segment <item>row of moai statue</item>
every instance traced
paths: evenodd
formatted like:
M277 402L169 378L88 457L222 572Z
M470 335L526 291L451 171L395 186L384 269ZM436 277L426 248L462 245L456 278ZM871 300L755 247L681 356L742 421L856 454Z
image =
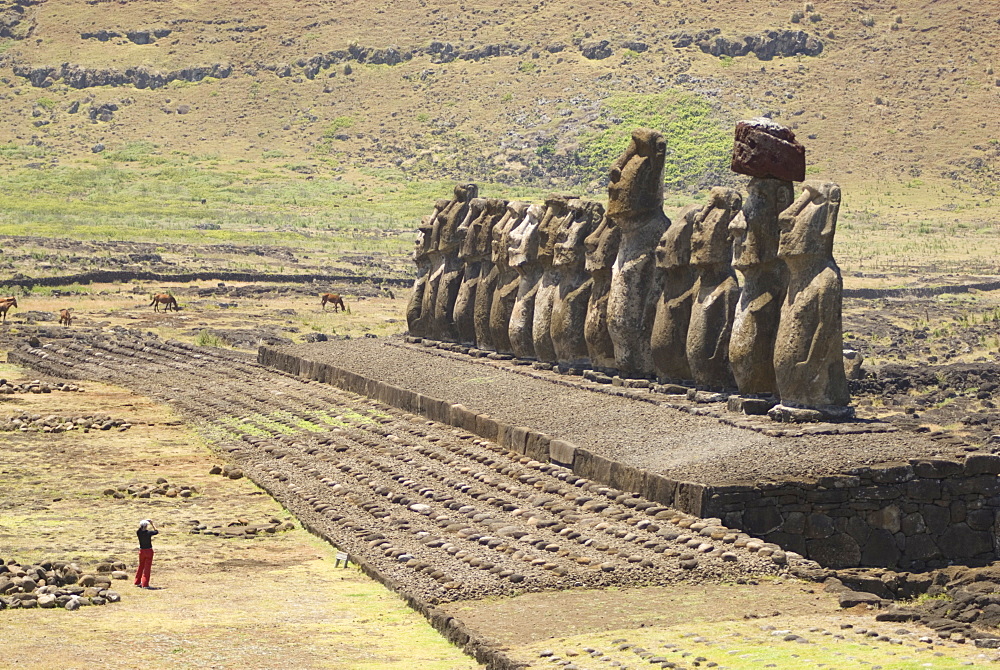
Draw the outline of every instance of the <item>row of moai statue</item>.
M851 416L842 350L841 274L833 258L833 242L841 195L837 184L805 182L797 199L792 182L805 180L805 152L790 130L763 118L737 124L732 170L750 176L746 198L731 188L713 187L705 206L690 205L673 224L663 211L663 172L667 141L656 130L636 129L627 150L611 167L607 205L570 195L551 195L543 205L479 197L475 184L456 185L452 200L439 200L420 226L414 257L419 272L406 315L411 336L452 342L577 370L589 368L624 377L654 379L716 390L735 389L746 398L771 398L780 403L771 413L776 420L803 409L824 420Z

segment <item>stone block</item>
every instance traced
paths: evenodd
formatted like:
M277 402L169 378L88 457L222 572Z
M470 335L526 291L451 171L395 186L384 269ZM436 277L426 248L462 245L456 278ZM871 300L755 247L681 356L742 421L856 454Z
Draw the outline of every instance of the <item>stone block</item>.
M895 505L888 505L868 514L867 519L868 523L874 528L884 530L893 533L899 532L901 527L901 510Z
M973 530L980 531L991 531L994 526L995 511L988 509L977 509L968 511L966 517L966 522Z
M774 505L763 505L756 507L748 508L744 513L744 524L743 529L747 532L754 535L763 535L778 531L781 527L783 520L776 506Z
M817 478L817 486L828 489L846 489L860 486L860 479L858 476L846 475L831 475Z
M845 502L851 499L851 492L847 489L827 489L821 490L810 491L805 494L806 500L818 504L841 503Z
M801 535L783 532L779 532L768 533L764 538L767 542L776 544L786 551L792 551L804 555L806 551L806 540Z
M655 473L647 473L644 482L644 489L641 493L647 499L664 505L671 506L674 504L676 490L678 482L674 480Z
M941 484L940 480L932 479L924 479L922 478L911 481L906 484L906 491L908 497L921 500L935 500L941 498Z
M825 567L838 568L857 567L861 562L861 550L859 545L849 534L839 533L826 538L810 540L806 543L808 552L807 557L818 562Z
M988 454L971 454L966 457L963 467L965 474L969 475L990 474L1000 474L1000 455Z
M820 539L829 537L835 534L836 530L833 520L830 516L819 513L814 513L805 518L804 528L803 532L808 539Z
M894 567L899 563L900 553L892 533L886 530L874 529L862 549L861 563L866 566L885 567Z
M796 141L794 133L789 129L766 118L757 118L737 123L731 165L731 170L737 173L762 178L774 178L786 181L805 181L805 148Z
M532 429L522 426L516 426L511 429L510 433L509 444L506 445L509 449L518 453L525 454L526 452L527 437L531 430Z
M572 443L562 440L551 440L549 444L549 460L554 463L572 468L577 447Z
M499 425L497 421L488 415L482 414L476 415L476 428L475 433L490 441L499 442Z
M918 477L922 477L940 479L958 474L963 471L963 465L954 461L939 459L915 459L910 461L915 473Z
M525 455L537 461L546 462L549 460L549 445L551 438L546 434L535 431L531 431L526 435L525 446Z
M698 516L703 516L702 512L703 508L706 489L704 485L692 482L679 482L675 494L674 506L679 510Z
M620 462L614 461L611 466L610 473L610 485L623 491L634 493L642 493L646 471Z
M948 527L951 521L951 514L949 508L930 504L921 506L920 514L923 518L929 533L936 536L942 534Z
M579 476L587 478L605 484L610 480L611 461L582 448L577 448L574 461L574 473Z
M975 531L964 522L951 525L941 536L940 545L943 556L949 559L961 559L970 558L982 553L994 551L991 534L983 531Z
M781 531L786 534L795 535L800 535L804 534L806 527L806 515L801 512L786 512L781 528ZM832 522L831 524L831 532L832 530Z
M914 476L914 468L910 465L900 465L874 469L869 473L873 483L880 484L896 484L910 481Z

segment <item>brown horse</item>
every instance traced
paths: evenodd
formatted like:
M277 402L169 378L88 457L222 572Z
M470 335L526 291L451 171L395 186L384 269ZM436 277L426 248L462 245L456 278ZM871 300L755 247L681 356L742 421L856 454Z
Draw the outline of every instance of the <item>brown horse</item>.
M154 307L154 312L158 312L160 305L164 305L164 311L170 311L171 307L175 311L179 311L179 307L175 298L170 293L160 293L152 295L152 301L150 305Z
M5 323L8 310L12 307L18 307L17 301L15 297L7 297L3 298L0 298L0 314L2 314L2 319L4 323Z
M70 326L74 317L71 313L73 308L68 308L60 310L60 315L59 322L61 325Z
M335 312L342 310L346 311L346 307L342 298L341 295L334 293L326 293L320 294L322 307L325 311L325 306L329 303L333 305Z

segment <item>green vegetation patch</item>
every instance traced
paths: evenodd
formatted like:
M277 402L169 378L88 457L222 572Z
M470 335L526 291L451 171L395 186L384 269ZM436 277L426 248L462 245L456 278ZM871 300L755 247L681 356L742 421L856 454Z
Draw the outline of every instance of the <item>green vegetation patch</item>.
M608 128L583 136L578 154L583 159L589 178L600 178L606 175L609 165L622 154L630 141L632 131L640 126L661 131L667 139L667 153L665 162L664 179L668 190L702 190L716 184L725 183L732 178L728 168L732 145L730 124L719 116L705 99L696 95L678 91L669 91L661 94L615 94L604 101L602 116Z

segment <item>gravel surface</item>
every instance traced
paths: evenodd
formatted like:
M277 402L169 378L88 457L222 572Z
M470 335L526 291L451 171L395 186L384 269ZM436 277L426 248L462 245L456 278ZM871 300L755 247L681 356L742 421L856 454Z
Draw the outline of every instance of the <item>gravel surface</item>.
M169 402L303 523L360 561L398 589L431 603L579 586L593 587L745 581L817 564L723 526L718 519L700 520L575 475L565 468L533 461L466 432L426 420L360 396L269 369L226 351L162 341L139 331L119 331L116 336L78 331L58 338L21 341L8 360L63 379L93 379L122 385Z
M936 440L910 432L775 437L725 424L712 417L695 415L652 402L594 392L585 386L598 387L577 377L533 371L527 376L525 366L456 354L416 345L403 345L401 338L344 340L282 347L283 352L332 365L429 396L465 405L469 409L515 425L523 425L576 444L605 457L661 473L671 478L715 484L745 483L826 475L857 467L944 454L946 447ZM643 392L646 399L666 396Z

